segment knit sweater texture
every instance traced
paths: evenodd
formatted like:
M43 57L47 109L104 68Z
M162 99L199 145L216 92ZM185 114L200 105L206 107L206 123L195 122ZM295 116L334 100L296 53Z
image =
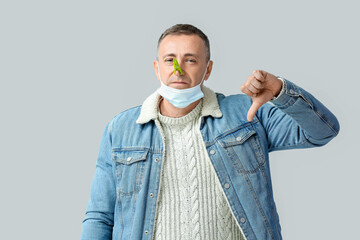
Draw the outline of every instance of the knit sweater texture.
M203 105L203 101L199 101L201 102L189 113L185 116L178 118L173 118L164 116L158 113L158 119L161 125L165 140L165 155L161 183L162 181L158 205L157 217L155 223L155 240L182 239L188 240L205 239L232 239L243 240L245 239L231 212L218 179L206 151L199 127L200 123L201 109Z

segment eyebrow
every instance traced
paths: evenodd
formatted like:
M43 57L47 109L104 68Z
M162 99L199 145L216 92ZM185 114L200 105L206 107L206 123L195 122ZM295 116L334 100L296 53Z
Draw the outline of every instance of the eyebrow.
M187 53L183 55L186 57L187 57L191 56L196 58L200 58L199 57L197 54L191 53ZM167 57L175 57L177 56L173 53L170 53L165 55L164 54L163 59Z

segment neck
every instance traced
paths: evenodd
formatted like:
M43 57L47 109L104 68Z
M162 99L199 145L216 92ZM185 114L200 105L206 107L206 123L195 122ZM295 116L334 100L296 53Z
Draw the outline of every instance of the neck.
M178 118L186 115L190 112L198 105L201 100L201 99L198 100L192 103L188 106L184 108L178 108L174 106L167 100L163 98L160 102L160 106L159 104L160 109L160 113L165 116L169 117Z

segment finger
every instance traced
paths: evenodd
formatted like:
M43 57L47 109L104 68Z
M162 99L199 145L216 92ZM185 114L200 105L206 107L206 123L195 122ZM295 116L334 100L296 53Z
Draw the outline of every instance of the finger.
M254 92L250 89L249 88L247 84L245 84L241 86L241 91L247 95L253 97L257 96L257 92L256 91Z
M249 90L249 88L248 88L243 85L242 87L241 85L241 91L247 95L251 97L256 97L257 95L257 93L255 93Z
M250 75L247 79L247 81L243 84L247 85L250 84L254 86L256 88L260 90L264 88L264 86L263 82L259 81L261 80L255 79L257 78L253 75Z
M250 83L247 87L249 91L253 92L251 93L256 93L256 94L260 92L260 89L257 88L252 85L252 83Z
M249 96L253 96L255 94L250 91L249 90L246 86L245 88L245 85L242 85L241 87L241 91L247 95Z
M245 83L241 86L241 91L250 96L256 97L255 96L259 93L260 93L263 88L263 84L252 75L249 75Z
M254 77L250 82L251 85L257 89L260 90L264 88L264 84L260 81L258 80Z
M256 92L256 91L260 90L264 88L262 83L258 80L252 75L250 76L249 76L244 84L243 84L245 87L250 89L250 91L254 91L253 90ZM256 89L255 91L254 89L254 88Z
M253 102L249 110L248 111L247 115L247 119L250 123L252 121L257 111L261 106L262 104L259 102Z
M255 70L254 69L253 74L255 77L257 79L262 82L264 82L266 78L267 72L266 72L262 70Z

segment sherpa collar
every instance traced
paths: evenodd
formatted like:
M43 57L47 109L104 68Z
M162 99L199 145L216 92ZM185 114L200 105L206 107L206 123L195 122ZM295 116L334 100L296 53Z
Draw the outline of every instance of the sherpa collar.
M138 124L144 124L150 121L151 120L155 120L158 116L158 106L160 98L160 96L156 91L152 94L144 101L142 105L140 114L136 122ZM201 115L202 117L207 116L214 116L212 117L218 118L222 117L222 113L219 106L216 94L211 89L204 86L202 88L203 93L204 93L202 110L201 111Z

